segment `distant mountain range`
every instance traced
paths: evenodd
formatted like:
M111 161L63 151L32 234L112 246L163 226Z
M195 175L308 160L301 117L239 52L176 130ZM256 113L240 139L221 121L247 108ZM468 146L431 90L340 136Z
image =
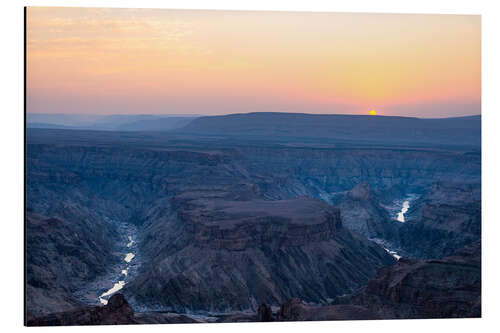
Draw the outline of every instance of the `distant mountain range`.
M66 129L119 131L169 131L176 134L234 137L241 139L262 139L267 140L331 142L336 141L354 141L368 143L384 143L408 145L418 144L449 145L462 145L478 147L481 145L481 115L463 117L430 119L410 117L350 115L326 115L291 113L260 113L233 114L220 116L142 115L121 115L99 116L40 114L27 114L27 128Z
M81 115L59 114L41 114L27 113L27 128L34 128L59 129L88 130L125 131L166 131L182 127L198 116L198 115L126 115L107 115L103 116L95 115Z
M220 116L198 117L177 131L194 134L248 137L264 139L275 138L292 139L297 138L307 138L319 140L351 140L382 143L396 143L407 144L424 143L462 145L481 146L481 115L463 117L430 119L407 117L354 115L324 115L289 113L248 113Z

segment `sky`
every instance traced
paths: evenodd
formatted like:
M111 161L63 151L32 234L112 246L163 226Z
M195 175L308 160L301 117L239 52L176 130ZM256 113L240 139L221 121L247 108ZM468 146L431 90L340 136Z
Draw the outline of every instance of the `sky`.
M27 12L27 112L32 113L104 114L205 114L209 115L251 112L295 112L329 114L367 114L374 109L378 115L392 115L426 117L445 117L481 114L481 18L477 15L381 14L232 11L47 7L28 7Z

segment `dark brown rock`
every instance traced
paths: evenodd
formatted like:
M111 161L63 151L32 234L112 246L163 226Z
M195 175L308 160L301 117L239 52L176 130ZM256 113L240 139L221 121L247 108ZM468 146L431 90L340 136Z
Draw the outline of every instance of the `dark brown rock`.
M122 318L131 318L134 316L134 312L132 308L126 300L123 294L119 293L114 295L109 299L107 304L102 308L104 316L108 315L112 316L117 313Z
M258 319L256 319L260 322L268 322L273 321L273 317L271 308L268 304L264 303L260 305L257 312L258 314Z
M114 294L109 300L107 305L94 307L86 307L71 311L54 313L43 317L28 319L27 326L59 326L82 325L108 325L131 324L135 324L134 314L133 310L122 294Z
M375 279L370 281L364 291L359 295L353 298L352 303L366 307L383 318L465 318L481 316L481 245L479 241L467 246L456 254L437 260L422 260L401 258L398 263L392 266L382 268Z
M303 320L307 317L308 311L307 307L300 299L296 298L292 298L280 305L280 309L277 314L277 320L284 321L296 321Z
M337 320L367 320L380 319L376 314L364 307L355 305L335 305L313 306L309 306L303 303L300 299L292 298L280 306L280 309L277 314L277 320L282 321L314 321Z
M239 201L204 198L192 199L189 193L175 198L178 214L162 226L163 230L153 229L145 240L155 261L151 263L148 270L126 285L123 291L144 305L158 304L178 312L197 311L227 312L248 310L257 311L258 301L277 306L294 295L308 302L316 302L329 299L358 289L374 276L380 267L394 263L395 259L382 248L358 235L354 235L342 225L338 209L319 200L306 197L287 200L261 200Z

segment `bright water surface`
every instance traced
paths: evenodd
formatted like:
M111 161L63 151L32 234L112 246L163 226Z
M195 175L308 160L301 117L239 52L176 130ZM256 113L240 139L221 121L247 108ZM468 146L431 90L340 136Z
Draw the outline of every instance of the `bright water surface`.
M123 288L126 283L124 279L120 279L118 282L114 283L113 287L108 290L100 295L99 300L102 304L107 305L109 297L115 293ZM126 253L124 260L126 264L125 263L125 268L120 271L122 275L120 278L128 276L129 265L132 260L135 256L135 254L131 252ZM131 248L135 242L130 235L128 238L129 242L127 244L127 248Z

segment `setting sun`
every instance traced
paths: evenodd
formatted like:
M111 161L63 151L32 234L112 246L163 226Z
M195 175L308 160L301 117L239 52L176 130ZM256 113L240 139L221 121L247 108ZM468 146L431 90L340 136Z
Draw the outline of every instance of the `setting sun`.
M480 42L480 15L429 15L387 14L206 11L104 8L30 7L27 12L27 103L30 113L67 112L74 114L92 112L102 114L161 114L172 112L183 114L226 114L239 112L285 110L289 112L363 114L374 105L383 109L384 115L404 115L433 117L480 114L481 61Z
M369 113L371 115L376 115L376 111L374 110L370 110Z

